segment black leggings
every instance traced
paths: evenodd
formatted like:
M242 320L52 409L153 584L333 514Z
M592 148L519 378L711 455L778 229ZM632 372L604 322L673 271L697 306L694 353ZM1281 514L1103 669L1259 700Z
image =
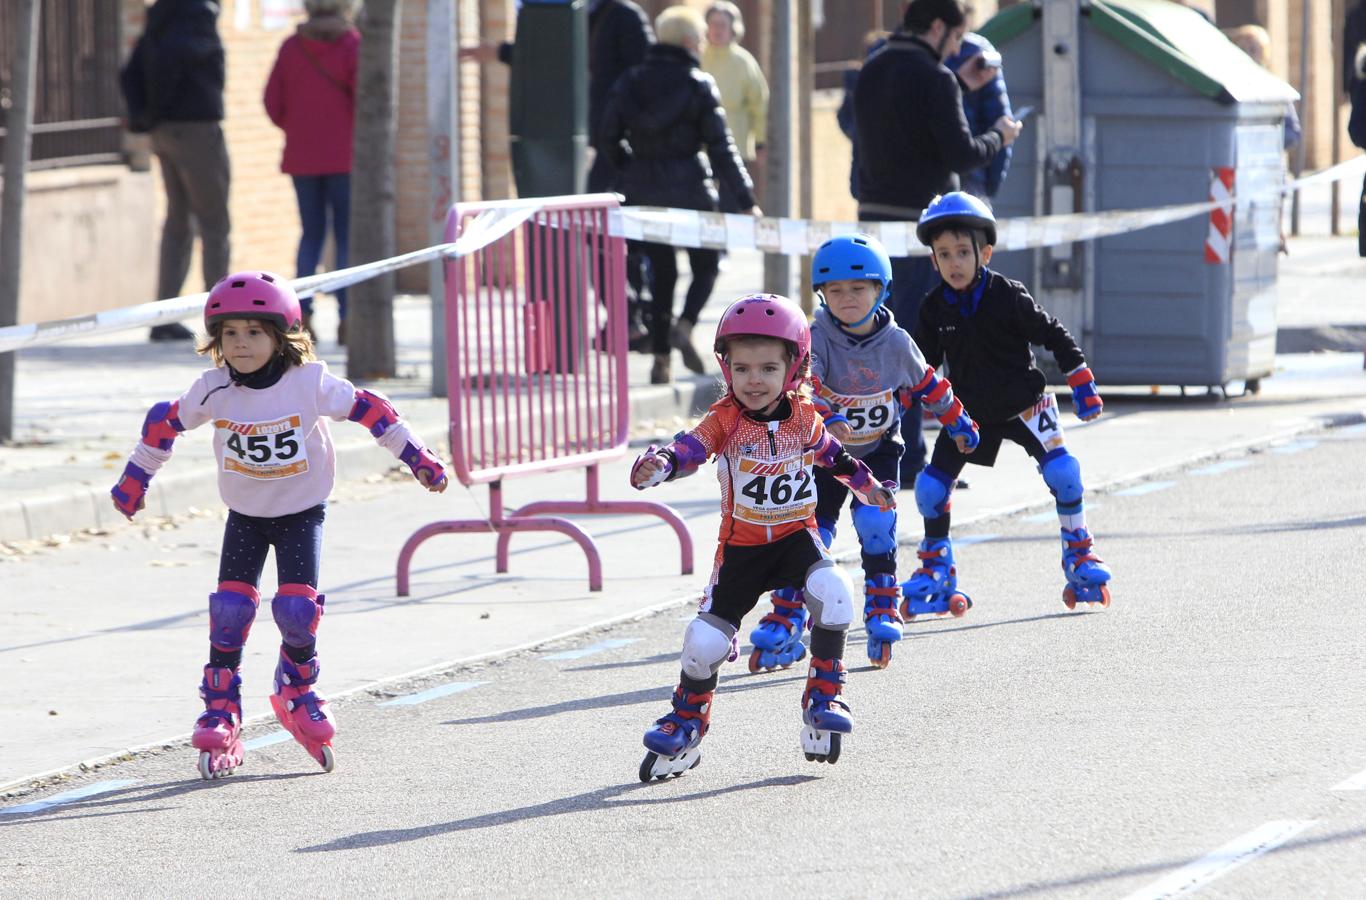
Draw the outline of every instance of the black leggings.
M676 248L666 245L643 242L635 245L648 260L651 268L652 307L653 311L651 326L652 349L657 355L670 353L669 333L672 322L673 297L678 275ZM713 289L719 273L719 252L711 249L687 248L692 277L680 318L695 324Z
M285 516L270 518L248 516L230 510L225 528L219 571L219 582L235 581L258 586L269 549L274 545L278 584L306 584L316 589L318 585L325 503L309 509Z

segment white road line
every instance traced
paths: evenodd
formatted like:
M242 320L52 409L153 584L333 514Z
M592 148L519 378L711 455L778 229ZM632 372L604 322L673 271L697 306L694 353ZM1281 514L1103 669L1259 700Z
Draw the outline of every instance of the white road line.
M546 660L576 660L605 651L622 647L637 642L639 638L623 638L621 639L607 639L585 647L573 650L568 650L544 655L540 658Z
M1183 867L1148 887L1130 895L1126 900L1154 900L1191 894L1243 864L1278 847L1299 833L1317 824L1317 820L1283 820L1269 822L1259 828L1224 845L1201 859Z
M379 703L378 706L407 706L416 705L436 699L469 690L485 684L487 682L451 682L422 691Z
M980 535L971 535L952 538L953 545L960 547L987 542L998 538L999 534L984 534Z
M1252 461L1244 459L1233 459L1218 462L1193 470L1189 474L1202 477L1216 475L1253 465Z
M1114 492L1115 496L1137 496L1164 490L1175 485L1176 481L1149 481L1135 486Z
M0 815L20 814L40 812L62 804L113 791L137 783L137 779L99 782L39 800L18 806L0 809Z
M1366 790L1366 770L1333 787L1332 790L1341 791Z
M280 730L243 742L243 748L246 750L255 750L291 740L291 735L286 731Z
M1306 440L1297 440L1290 443L1270 448L1270 452L1285 455L1298 453L1316 447L1319 443L1315 440Z
M1021 521L1036 523L1045 523L1057 521L1058 513L1054 510L1049 510L1025 517ZM1085 510L1088 515L1093 512L1102 508L1102 504L1086 502L1085 506Z
M1335 429L1330 432L1328 436L1343 436L1356 437L1366 435L1366 422L1356 424Z

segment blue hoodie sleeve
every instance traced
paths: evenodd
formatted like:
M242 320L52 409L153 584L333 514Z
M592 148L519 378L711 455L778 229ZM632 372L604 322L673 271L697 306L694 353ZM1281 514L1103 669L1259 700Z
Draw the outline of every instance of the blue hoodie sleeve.
M973 103L976 107L975 115L982 129L988 128L1002 116L1012 114L1004 77L1002 71L995 79L971 95L970 99L964 101ZM1007 146L1000 151L985 169L986 185L986 192L990 198L996 195L1004 181L1012 155L1012 147Z

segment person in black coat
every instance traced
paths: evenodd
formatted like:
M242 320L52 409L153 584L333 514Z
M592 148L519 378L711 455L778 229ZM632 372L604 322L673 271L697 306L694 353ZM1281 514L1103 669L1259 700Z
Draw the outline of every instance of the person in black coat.
M1349 137L1358 148L1366 149L1366 44L1354 48L1348 47L1348 52L1351 53L1353 78L1349 86L1349 94L1351 109L1348 127ZM1366 257L1366 181L1364 179L1358 213L1359 231L1358 239L1359 257ZM1366 7L1360 6L1356 10L1361 10L1366 16Z
M870 56L859 74L854 95L856 142L859 152L858 184L860 221L913 221L935 195L958 189L958 173L984 166L1019 134L1021 124L1003 115L982 136L970 133L962 105L963 90L976 90L995 77L1000 69L969 66L955 74L943 62L958 52L968 21L962 0L913 0L906 9L901 29L889 37L885 45ZM898 324L908 331L914 330L919 302L936 280L927 258L894 257L891 308ZM924 464L925 452L919 405L902 418L902 435L907 449L901 460L901 483L910 484Z
M701 70L697 53L706 26L700 15L686 6L666 9L655 22L659 43L649 48L644 62L628 70L616 83L606 99L595 149L621 171L618 189L629 204L711 211L718 210L718 193L712 175L726 183L743 211L757 213L750 179L727 126L714 80ZM673 292L677 277L676 250L672 246L640 242L639 249L650 261L653 278L652 348L655 354L652 383L670 382L670 347L678 348L688 369L701 374L706 368L691 341L691 331L714 286L719 269L718 250L688 248L692 276L683 311L671 330Z
M226 144L220 123L224 116L225 52L217 30L219 3L208 0L158 0L147 11L146 25L119 77L132 132L150 134L151 147L159 160L168 208L161 241L156 300L178 297L188 272L196 226L202 241L202 269L206 290L228 273L230 250L229 184L230 168ZM181 324L153 326L151 340L189 339L194 335Z

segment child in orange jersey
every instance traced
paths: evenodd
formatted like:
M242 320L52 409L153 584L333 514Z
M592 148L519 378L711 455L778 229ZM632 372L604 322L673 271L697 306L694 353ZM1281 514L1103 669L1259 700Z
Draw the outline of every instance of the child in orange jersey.
M803 312L788 299L767 293L741 297L727 309L718 328L715 348L728 388L726 397L714 404L699 424L664 448L651 447L633 464L631 484L640 490L694 472L702 463L715 456L722 490L722 521L715 568L697 616L685 631L680 682L672 697L672 710L647 731L643 740L648 750L639 772L642 781L680 774L697 764L721 664L736 657L736 635L742 620L764 592L781 587L803 587L813 616L810 669L803 697L803 747L808 760L837 761L843 735L853 730L848 706L842 699L846 634L855 612L851 579L829 556L816 527L813 464L826 468L866 503L884 508L894 506L894 494L875 480L870 470L827 434L821 416L809 397L810 330Z

